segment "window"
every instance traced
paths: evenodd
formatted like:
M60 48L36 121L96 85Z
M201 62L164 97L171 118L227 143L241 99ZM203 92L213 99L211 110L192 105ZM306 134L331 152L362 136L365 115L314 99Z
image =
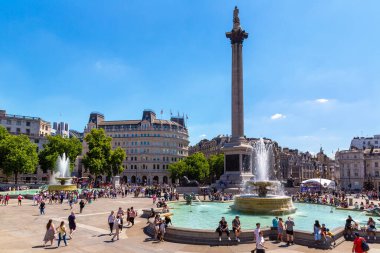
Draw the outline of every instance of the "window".
M376 168L379 167L378 164L379 166L378 162L375 162L375 166Z
M11 128L9 127L7 127L7 131L10 132L11 132Z
M375 171L375 177L379 177L379 171Z
M30 135L30 129L26 129L26 134L29 135Z
M12 121L11 120L7 120L7 124L10 125L12 124Z
M21 121L19 119L16 123L16 125L20 126L21 125Z
M19 129L18 127L16 130L17 133L20 133L21 131L20 127Z

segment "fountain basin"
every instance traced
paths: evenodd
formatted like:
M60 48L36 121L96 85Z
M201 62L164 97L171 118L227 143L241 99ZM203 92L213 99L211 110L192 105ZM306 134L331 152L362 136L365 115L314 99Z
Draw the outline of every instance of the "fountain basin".
M48 191L75 191L77 190L77 186L73 184L68 184L66 185L48 185Z
M268 215L283 215L293 213L297 210L296 209L293 204L291 197L287 196L269 195L265 197L260 197L256 195L250 194L241 195L235 196L234 203L231 207L232 209L253 214Z

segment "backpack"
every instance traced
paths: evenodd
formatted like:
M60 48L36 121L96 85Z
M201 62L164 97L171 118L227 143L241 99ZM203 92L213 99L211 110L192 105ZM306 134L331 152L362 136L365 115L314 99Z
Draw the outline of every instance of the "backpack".
M361 241L362 239L361 247L364 252L366 252L370 250L368 243L362 238Z

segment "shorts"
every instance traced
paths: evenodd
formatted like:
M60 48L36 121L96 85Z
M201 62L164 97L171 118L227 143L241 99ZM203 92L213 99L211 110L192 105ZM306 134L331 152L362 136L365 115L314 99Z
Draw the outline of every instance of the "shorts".
M294 234L293 230L286 230L286 234L289 235L293 235Z
M76 229L76 224L69 224L69 229L74 230Z
M233 226L233 231L234 233L238 232L242 231L241 230L234 227Z

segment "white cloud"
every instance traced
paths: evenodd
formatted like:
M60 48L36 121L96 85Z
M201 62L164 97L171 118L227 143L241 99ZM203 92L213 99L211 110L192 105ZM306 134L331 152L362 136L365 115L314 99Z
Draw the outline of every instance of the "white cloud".
M328 99L320 98L321 99L316 99L315 102L323 104L329 102L329 100Z
M273 120L283 119L287 117L286 116L282 114L277 113L271 116L272 121Z
M206 138L207 135L206 134L202 134L198 137L202 138Z

